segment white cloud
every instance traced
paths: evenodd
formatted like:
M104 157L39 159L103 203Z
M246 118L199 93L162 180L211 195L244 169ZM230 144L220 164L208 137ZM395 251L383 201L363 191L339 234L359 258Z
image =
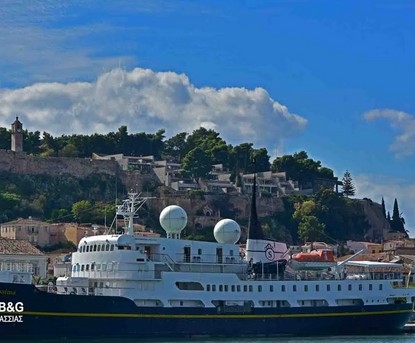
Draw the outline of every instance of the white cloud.
M410 236L415 238L415 183L408 183L407 181L395 178L377 174L361 174L355 176L353 181L355 184L357 191L356 197L361 198L366 197L371 199L376 202L380 203L383 196L385 203L387 212L388 210L392 216L393 205L395 198L398 200L399 209L406 222L405 228L410 231Z
M394 141L392 145L390 146L390 150L398 157L403 157L412 155L415 151L415 117L409 114L404 112L391 109L376 109L365 113L364 118L369 121L377 119L382 118L386 119L390 121L392 127L400 131L400 133L396 136Z
M183 131L189 132L202 126L215 129L228 143L235 144L246 142L253 142L257 148L264 146L271 150L281 146L285 139L297 134L306 126L307 120L297 115L290 113L286 107L273 100L262 87L251 90L243 88L196 88L186 75L172 72L157 72L147 69L137 68L129 72L118 68L100 75L95 82L55 83L38 83L24 88L0 90L0 126L9 127L15 116L19 115L22 119L24 126L31 131L46 131L55 135L78 133L89 134L93 132L107 133L115 130L122 125L127 125L130 132L154 132L161 128L166 128L168 137Z

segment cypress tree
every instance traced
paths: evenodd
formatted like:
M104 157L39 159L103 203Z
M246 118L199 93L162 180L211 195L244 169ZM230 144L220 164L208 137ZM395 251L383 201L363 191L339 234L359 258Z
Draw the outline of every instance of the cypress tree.
M394 202L392 218L391 225L392 229L396 231L405 231L404 228L404 221L400 214L399 210L398 203L397 199L395 198Z
M386 218L386 211L384 199L382 196L382 211L385 218Z

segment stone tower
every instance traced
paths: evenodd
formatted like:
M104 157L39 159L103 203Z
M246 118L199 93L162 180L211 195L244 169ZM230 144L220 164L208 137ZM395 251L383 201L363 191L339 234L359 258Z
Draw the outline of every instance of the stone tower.
M12 151L21 152L23 151L23 134L22 123L18 120L17 116L15 122L10 125L12 125L11 140L11 149Z

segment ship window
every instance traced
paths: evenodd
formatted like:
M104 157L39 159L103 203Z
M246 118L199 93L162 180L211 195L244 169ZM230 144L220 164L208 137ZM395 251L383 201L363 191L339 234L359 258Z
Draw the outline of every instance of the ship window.
M236 289L237 287L237 292L240 292L241 290L241 289L240 285L237 285Z
M332 290L330 288L330 286L329 283L326 287L327 291L328 291Z
M84 265L81 265L81 271L84 271Z
M258 292L262 292L262 287L260 284L258 287Z
M202 249L198 249L198 255L202 255Z
M85 270L88 271L89 271L89 264L87 264Z
M338 291L341 291L341 285L339 283L337 289L338 287Z
M224 287L224 291L227 292L228 290L228 285L225 285Z
M212 285L212 291L216 291L216 285Z
M200 291L198 290L203 290L203 286L200 283L196 282L176 282L176 287L181 290L195 290Z
M101 264L97 264L96 266L96 270L99 271L101 268Z
M89 252L89 246L86 246L86 252Z
M97 249L97 245L95 243L94 246L93 251L95 252Z
M274 286L272 285L270 285L270 292L274 292Z
M319 285L316 285L315 290L316 288L316 292L319 292Z
M207 285L206 286L206 291L208 291L209 293L210 289L210 284L209 284Z
M245 292L247 292L247 285L244 285L243 290Z
M372 288L372 284L369 284L369 289L371 292Z
M232 250L230 250L230 256L234 256L234 251Z
M352 286L350 283L348 286L348 290L351 291L352 290Z
M308 285L304 285L304 291L307 292L308 292Z
M219 291L222 292L223 290L223 285L219 285Z
M235 285L231 285L231 291L234 292L235 292Z
M379 284L379 290L382 290L383 289L383 285L381 284Z
M296 290L296 285L293 285L293 292L296 292L297 288Z
M109 249L110 245L108 244L106 244L106 249L104 250L109 251Z
M97 248L98 253L101 249L101 245L98 245Z
M359 289L361 292L362 288L362 284L359 284Z
M104 262L102 265L102 270L105 271L106 271L107 267L106 269L107 266Z
M253 290L253 286L251 285L249 285L249 292L252 292Z
M91 271L93 271L95 267L95 265L93 262L91 265Z
M113 251L114 249L114 244L111 244L111 246L110 250Z
M281 288L281 292L285 292L285 285L282 285Z

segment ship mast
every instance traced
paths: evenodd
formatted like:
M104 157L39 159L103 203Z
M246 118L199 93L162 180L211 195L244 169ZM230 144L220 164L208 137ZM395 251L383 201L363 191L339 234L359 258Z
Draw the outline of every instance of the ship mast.
M134 235L134 231L133 226L134 222L134 218L139 217L135 215L139 210L149 198L147 197L140 197L140 194L134 193L128 193L128 199L124 200L122 204L117 206L116 217L121 216L124 218L124 222L128 222L127 231L127 235Z

